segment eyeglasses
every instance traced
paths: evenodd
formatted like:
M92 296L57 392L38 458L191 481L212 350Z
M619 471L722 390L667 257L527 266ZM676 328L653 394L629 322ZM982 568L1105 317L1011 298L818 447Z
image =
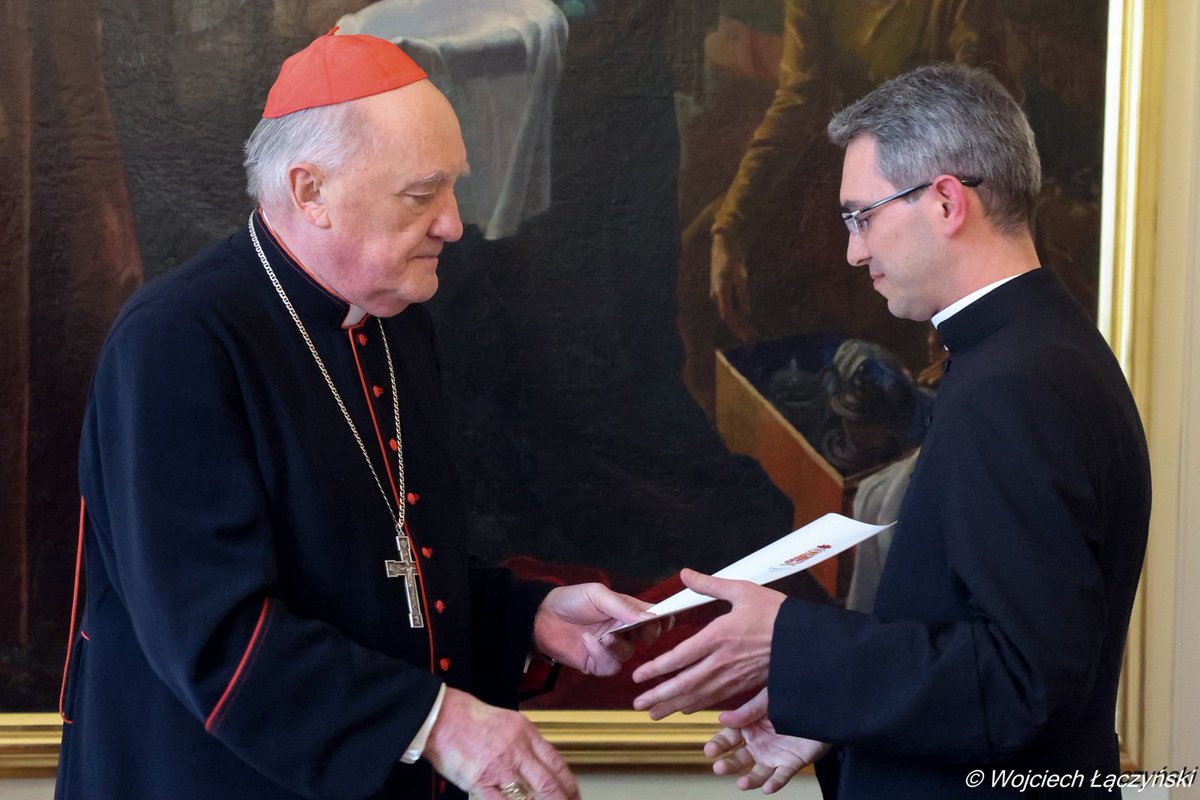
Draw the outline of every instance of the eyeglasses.
M864 215L890 202L907 196L930 186L933 182L930 181L905 189L853 211L841 212L841 217L851 235L865 233L870 219ZM969 178L957 178L962 185L970 188L977 187L983 182L983 178L967 177Z

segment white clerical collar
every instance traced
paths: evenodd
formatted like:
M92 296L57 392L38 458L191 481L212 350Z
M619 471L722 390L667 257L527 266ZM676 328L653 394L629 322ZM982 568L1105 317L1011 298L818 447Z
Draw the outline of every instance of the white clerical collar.
M368 314L366 310L359 307L342 297L330 287L323 282L296 258L293 254L291 259L326 291L341 301L347 304L348 310L346 315L341 324L344 329L352 328L360 324ZM286 251L286 246L275 232L267 216L265 209L261 205L258 210L271 235Z
M367 311L351 303L346 316L340 326L345 329L352 328L360 324L367 315Z
M1019 274L1006 277L983 287L967 295L943 309L932 317L931 321L935 328L968 306L1000 286L1019 276Z

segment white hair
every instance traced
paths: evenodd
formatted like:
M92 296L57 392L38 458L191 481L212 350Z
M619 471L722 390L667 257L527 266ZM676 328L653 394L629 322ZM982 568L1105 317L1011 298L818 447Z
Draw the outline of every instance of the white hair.
M281 117L261 119L244 145L248 194L265 208L287 205L290 191L287 171L296 163L310 163L327 171L335 169L361 149L374 146L374 138L359 104L351 101L299 110Z

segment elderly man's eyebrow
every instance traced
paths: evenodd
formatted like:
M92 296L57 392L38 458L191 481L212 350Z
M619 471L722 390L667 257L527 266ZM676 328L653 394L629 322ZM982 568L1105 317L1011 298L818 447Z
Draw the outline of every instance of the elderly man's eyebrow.
M459 172L453 175L442 170L437 170L430 174L412 181L404 186L402 191L410 191L416 189L429 188L434 187L444 182L460 177L464 177L470 175L470 170L469 165L464 165L464 168Z

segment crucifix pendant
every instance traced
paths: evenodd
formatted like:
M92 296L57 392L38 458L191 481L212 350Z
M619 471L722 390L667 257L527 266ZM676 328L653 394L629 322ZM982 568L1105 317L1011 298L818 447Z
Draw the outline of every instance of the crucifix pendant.
M386 573L388 578L402 578L404 582L409 612L410 627L415 629L425 627L420 601L420 597L417 582L417 572L415 560L409 537L401 533L396 536L396 543L399 554L399 560L385 560Z

